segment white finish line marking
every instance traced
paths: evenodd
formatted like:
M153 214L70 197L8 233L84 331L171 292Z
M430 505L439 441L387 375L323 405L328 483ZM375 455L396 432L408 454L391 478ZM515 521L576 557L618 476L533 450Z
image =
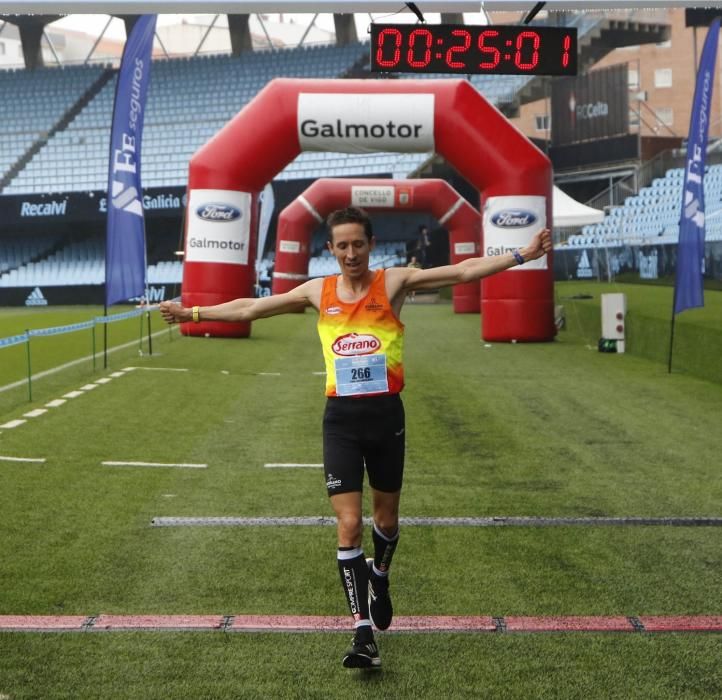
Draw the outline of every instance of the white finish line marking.
M105 466L126 466L149 467L164 467L187 468L207 468L208 464L186 463L160 463L136 461L104 461L100 463Z
M264 468L319 468L323 467L323 464L311 463L268 463L264 464Z
M117 371L110 374L110 377L117 378L123 376L124 376L125 372L121 371Z
M47 407L53 408L58 407L66 403L66 399L56 399L51 401L44 405Z
M25 417L34 418L39 416L42 415L47 412L47 409L43 408L37 408L22 415Z
M98 379L97 379L95 383L98 384L106 384L112 381L112 377L103 377Z
M74 390L63 395L63 398L70 399L75 398L82 395L84 392L82 391Z
M99 385L92 383L85 385L81 387L80 388L81 391L89 391L99 387L97 386Z
M21 425L27 422L26 420L22 419L16 419L5 423L5 424L0 425L0 428L12 429Z
M0 461L14 462L35 463L45 463L47 459L43 458L26 458L6 456L0 456Z

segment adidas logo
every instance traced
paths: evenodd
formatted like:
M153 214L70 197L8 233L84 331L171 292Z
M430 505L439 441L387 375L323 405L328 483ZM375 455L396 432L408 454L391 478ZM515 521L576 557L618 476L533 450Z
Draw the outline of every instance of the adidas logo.
M26 299L25 304L27 306L45 306L49 304L47 300L42 293L39 287L35 287Z
M593 277L592 270L586 250L584 250L579 260L577 270L577 275L576 275L578 279L589 278Z

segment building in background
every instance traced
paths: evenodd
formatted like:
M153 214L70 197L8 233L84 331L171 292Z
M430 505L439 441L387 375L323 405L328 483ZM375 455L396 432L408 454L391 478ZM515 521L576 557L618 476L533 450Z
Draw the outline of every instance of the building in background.
M706 33L706 28L698 28L695 42L695 28L685 26L685 9L672 8L663 10L630 10L631 17L641 20L651 19L669 24L671 31L670 39L661 43L631 46L615 49L592 66L593 71L621 64L627 65L629 96L629 122L631 131L647 137L685 139L687 134L695 83L697 59L694 54L695 44L699 56ZM549 79L548 97L521 106L519 116L513 120L527 136L538 139L551 140L551 79ZM722 100L722 91L718 85L714 93L715 100L710 128L710 138L722 138L722 123L720 119ZM716 80L720 80L719 69Z

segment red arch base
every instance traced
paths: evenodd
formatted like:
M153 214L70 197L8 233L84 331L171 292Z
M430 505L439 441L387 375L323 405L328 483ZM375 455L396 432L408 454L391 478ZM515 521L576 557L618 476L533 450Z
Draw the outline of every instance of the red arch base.
M430 212L449 231L451 263L456 263L479 254L481 227L481 215L446 182L438 179L410 180L366 179L322 179L315 182L280 213L278 220L274 277L272 290L274 294L289 291L306 279L310 252L310 240L313 232L331 211L354 204L371 211L417 211ZM455 286L453 290L453 308L456 313L478 313L480 309L480 283L469 283Z
M548 159L465 80L301 80L277 79L270 82L233 120L192 157L190 168L182 299L184 305L208 305L250 295L254 278L258 193L303 150L327 150L357 153L380 151L419 152L436 151L481 192L484 205L496 206L496 196L539 197L546 222L551 222L551 168ZM549 259L543 268L506 271L482 282L482 336L490 340L550 340L554 337L552 264ZM194 335L244 336L250 334L250 324L183 324L182 333ZM495 244L514 246L520 241L519 230L495 231ZM485 222L485 252L488 233Z

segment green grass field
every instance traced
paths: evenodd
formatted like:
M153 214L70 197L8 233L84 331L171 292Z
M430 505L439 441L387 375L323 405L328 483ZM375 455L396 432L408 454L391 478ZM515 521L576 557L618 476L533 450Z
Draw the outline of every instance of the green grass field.
M0 430L0 455L47 458L44 464L0 462L0 614L280 614L345 615L335 562L334 528L152 528L154 515L330 515L321 469L263 469L266 462L321 462L322 364L313 313L256 322L248 340L186 338L164 332L155 337L152 358L135 344L111 355L107 372L85 363L35 381L33 404L17 388L0 394L0 425L121 367L176 368L187 372L133 370L12 430ZM568 329L548 344L486 344L480 341L478 316L454 316L449 305L407 307L406 391L408 448L402 515L445 516L719 516L722 499L720 412L722 384L635 354L605 355L589 349L599 289L585 286L595 298L566 302ZM381 634L382 673L345 672L339 660L349 638L342 634L144 633L0 633L0 698L721 698L722 636L713 634ZM400 615L722 615L722 541L718 527L664 527L452 528L435 526L404 528L392 575L395 609ZM103 459L209 463L208 469L103 468ZM86 339L79 338L44 360L49 368L88 353ZM630 313L653 315L660 304L630 289ZM0 338L28 327L29 320L0 315ZM16 380L15 369L5 362L0 348L0 388ZM709 294L702 328L719 329ZM581 287L559 285L558 297L579 295ZM138 338L137 318L128 322L127 339ZM49 325L83 319L61 314ZM678 318L692 325L693 311Z
M669 360L673 290L671 286L586 282L564 282L555 286L557 302L565 307L569 331L585 339L587 343L595 346L601 334L601 294L611 292L626 294L628 307L626 322L627 343L626 352L667 365ZM722 360L717 349L722 345L722 292L706 289L704 296L705 307L686 310L676 316L672 367L675 372L681 372L722 383Z

